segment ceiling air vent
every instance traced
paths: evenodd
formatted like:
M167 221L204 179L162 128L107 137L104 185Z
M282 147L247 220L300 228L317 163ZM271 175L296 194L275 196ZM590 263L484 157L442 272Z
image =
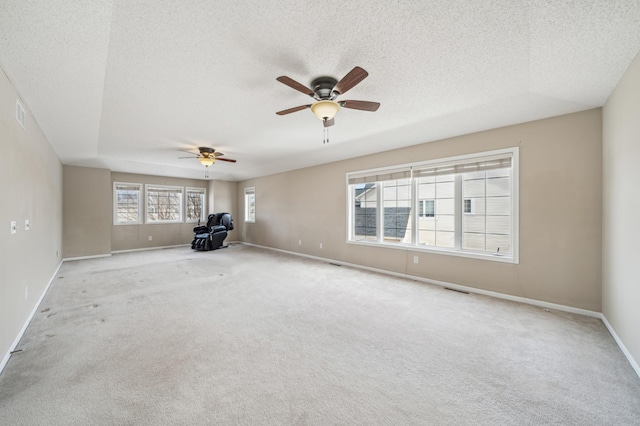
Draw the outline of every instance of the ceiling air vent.
M24 108L19 100L17 98L16 103L16 120L20 123L23 128L26 128L25 123L25 112Z

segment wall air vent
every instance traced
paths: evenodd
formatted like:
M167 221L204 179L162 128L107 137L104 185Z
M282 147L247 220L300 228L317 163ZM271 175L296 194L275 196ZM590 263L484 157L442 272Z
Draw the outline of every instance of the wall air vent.
M19 99L17 99L16 102L16 120L20 123L22 127L26 129L25 122L25 111Z

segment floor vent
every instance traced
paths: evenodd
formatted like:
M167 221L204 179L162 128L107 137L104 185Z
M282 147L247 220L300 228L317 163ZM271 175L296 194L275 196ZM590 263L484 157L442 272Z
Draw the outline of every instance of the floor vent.
M25 122L25 112L24 108L19 100L16 100L16 120L20 123L22 127L26 129Z
M445 287L446 290L453 291L465 294L469 294L469 292L467 291L460 290L452 288Z

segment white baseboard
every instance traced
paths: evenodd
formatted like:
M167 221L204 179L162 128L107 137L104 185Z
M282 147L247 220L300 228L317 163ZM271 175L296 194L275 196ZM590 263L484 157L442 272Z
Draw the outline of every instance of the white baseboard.
M84 260L89 259L101 258L106 257L110 257L111 255L110 253L108 254L93 255L87 256L73 257L67 258L63 258L62 260L63 262L68 261Z
M113 251L108 255L115 254L133 252L144 251L155 250L173 248L190 246L191 244L189 243L187 244L183 244L167 246L150 247L144 248L130 249Z
M608 321L604 314L601 314L601 319L605 326L616 342L638 376L640 377L640 367L632 355L621 340L611 325Z
M640 378L640 368L638 364L602 313L543 301L510 295L446 282L428 279L416 276L379 269L310 255L244 242L239 242L242 244L275 251L316 260L380 273L393 276L415 280L440 286L488 296L532 305L555 310L578 314L600 319L614 339L617 344L630 363L636 373Z
M9 348L7 352L4 356L0 362L0 373L2 372L11 357L11 353L15 350L27 329L31 321L35 315L38 309L49 289L60 269L64 261L61 261L52 276L44 290L41 294L33 308L30 314L27 318L22 328Z

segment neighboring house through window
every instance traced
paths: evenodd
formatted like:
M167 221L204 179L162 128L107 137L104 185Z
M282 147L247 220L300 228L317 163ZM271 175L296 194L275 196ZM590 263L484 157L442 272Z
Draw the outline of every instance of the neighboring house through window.
M441 253L518 263L518 193L518 148L511 148L368 171L348 173L349 215L348 242L355 243L401 246L418 250L436 251Z

